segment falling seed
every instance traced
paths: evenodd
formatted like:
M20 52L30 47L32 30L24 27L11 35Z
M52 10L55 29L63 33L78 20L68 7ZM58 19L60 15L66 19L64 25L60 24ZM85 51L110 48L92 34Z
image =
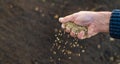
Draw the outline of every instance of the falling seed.
M62 47L65 48L65 47L66 46Z
M75 42L75 44L78 44L78 42Z
M75 43L74 45L73 43L73 47L76 47Z
M43 17L46 15L43 13L40 15Z
M67 35L67 38L71 37L69 36L71 35Z
M53 49L50 49L50 51L53 51Z
M72 48L74 46L69 46Z
M68 57L68 59L71 59L71 57Z
M57 37L57 34L55 34L55 37Z
M75 54L78 56L80 56L80 53L77 53L79 54Z
M83 54L85 51L86 50L82 50Z
M59 41L60 40L57 36L57 40Z
M59 43L62 43L60 40Z
M58 29L54 29L55 32L58 32Z
M68 42L67 40L65 43L65 46Z
M83 48L83 46L80 46L80 48Z
M55 47L53 44L52 49Z
M53 41L56 42L57 42L57 40Z
M59 36L61 36L61 33L58 33Z
M73 53L69 50L65 51L68 53L66 54L71 54Z
M53 50L53 54L56 54L55 50L54 52Z
M59 34L60 33L63 31L59 30Z
M54 6L55 4L56 3L52 3L51 6Z
M50 57L50 62L53 62L54 61L52 57Z
M72 45L72 43L69 44Z
M65 51L63 54L66 55Z
M42 0L42 2L46 2L46 0Z
M59 45L57 49L60 49L61 45L60 47Z
M79 45L80 44L75 45L78 47Z
M66 34L65 30L63 33L64 34Z
M62 52L66 51L64 50L63 48Z
M64 35L62 34L61 32L60 36Z
M114 57L110 57L110 60L113 61L114 61Z

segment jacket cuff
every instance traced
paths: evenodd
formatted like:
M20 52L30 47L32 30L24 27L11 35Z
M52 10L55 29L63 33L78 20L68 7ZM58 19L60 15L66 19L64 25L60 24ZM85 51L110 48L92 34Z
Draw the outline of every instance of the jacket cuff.
M110 34L111 37L120 39L120 10L116 10L118 9L114 10L113 9L112 14L110 20L109 30Z

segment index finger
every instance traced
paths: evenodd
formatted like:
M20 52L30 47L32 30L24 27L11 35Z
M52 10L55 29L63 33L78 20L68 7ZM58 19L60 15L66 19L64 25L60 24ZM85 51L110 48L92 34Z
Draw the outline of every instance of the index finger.
M71 21L74 21L74 15L72 14L64 17L60 17L59 20L59 22L64 23Z

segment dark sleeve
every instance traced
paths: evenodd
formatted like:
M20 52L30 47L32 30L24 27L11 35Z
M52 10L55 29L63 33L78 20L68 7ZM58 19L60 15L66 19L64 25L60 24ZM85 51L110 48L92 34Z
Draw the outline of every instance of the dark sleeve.
M116 9L117 10L113 10L112 13L110 20L110 24L109 28L110 36L114 38L120 39L120 10Z

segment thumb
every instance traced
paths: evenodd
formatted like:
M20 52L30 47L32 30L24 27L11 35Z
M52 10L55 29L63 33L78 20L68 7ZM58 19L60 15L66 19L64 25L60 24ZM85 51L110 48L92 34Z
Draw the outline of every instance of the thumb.
M66 17L61 17L59 18L59 22L64 23L71 21L74 21L74 15L72 14L73 15L64 16Z

